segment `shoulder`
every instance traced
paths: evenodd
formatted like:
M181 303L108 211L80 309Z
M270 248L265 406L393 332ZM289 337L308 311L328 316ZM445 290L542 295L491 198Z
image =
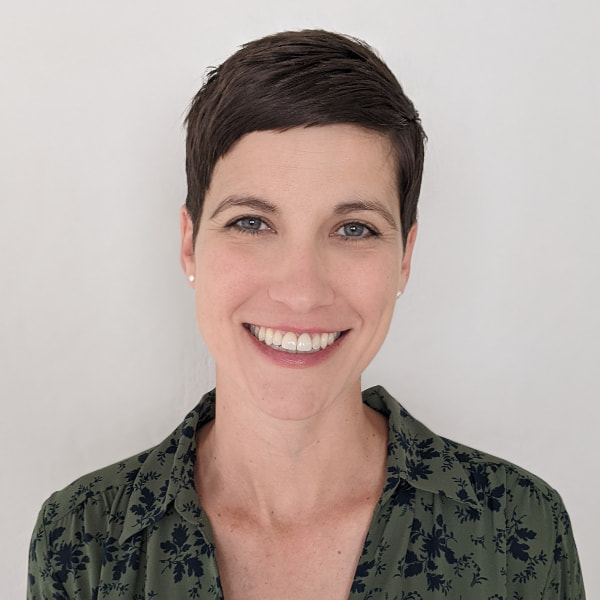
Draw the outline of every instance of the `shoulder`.
M415 418L381 387L377 386L363 393L364 400L373 408L385 414L389 418L390 438L390 453L401 474L410 483L416 487L473 505L477 504L483 509L495 512L513 504L551 505L561 503L559 494L541 478L509 461L439 435Z
M565 597L583 599L584 595L580 563L568 512L559 493L541 478L507 460L502 459L443 438L446 444L453 449L455 455L468 475L472 486L482 506L481 519L494 527L502 554L506 557L505 564L507 579L515 590L526 590L543 573L544 587L544 598L556 599Z
M136 573L139 565L139 555L146 531L172 512L171 507L180 491L193 498L193 468L195 453L195 431L214 416L214 395L209 393L185 418L183 422L162 442L153 448L83 476L50 496L41 509L31 540L29 555L29 593L31 598L46 597L96 597L100 573L107 564L112 564L110 578L114 579L109 586L117 585L124 589L124 572Z
M381 388L374 388L366 392L366 400L371 407L388 415L390 426L390 437L388 489L405 490L398 482L402 479L418 492L409 494L412 499L419 495L421 504L412 501L413 510L419 511L419 525L431 519L429 532L439 528L441 536L445 531L460 547L483 554L481 564L500 563L499 574L515 597L532 597L531 593L548 600L562 598L584 598L579 562L568 513L558 492L541 478L509 461L438 435L414 418Z
M507 557L530 564L552 560L560 561L565 552L575 552L574 548L568 549L572 545L572 536L570 519L559 492L541 478L514 463L450 440L442 438L447 446L451 449L467 475L482 508L481 517L496 523L503 519Z
M87 474L77 479L62 489L53 493L42 506L41 515L44 526L50 526L75 513L80 512L84 505L88 507L114 505L116 500L126 503L133 490L133 484L142 466L148 457L157 448L153 448Z
M52 494L42 507L41 520L47 526L69 517L81 516L84 511L109 517L113 520L123 520L128 506L140 520L154 512L161 512L166 502L172 498L174 489L188 478L190 466L194 459L194 436L197 429L214 417L214 392L208 392L193 410L188 413L183 421L169 436L156 446L120 461L82 476L66 487Z
M32 535L29 556L31 571L53 562L55 569L64 569L62 555L78 556L82 563L97 563L101 558L100 541L104 539L118 540L123 532L140 473L149 456L156 452L156 448L143 452L80 477L64 488L53 493L42 506Z
M42 506L31 539L29 551L29 573L28 598L53 597L58 598L77 597L87 597L79 593L91 582L103 561L104 545L108 544L113 549L122 532L135 481L149 453L144 452L81 477L66 487L52 494ZM76 580L79 587L70 589Z
M496 507L495 495L499 498L506 496L507 502L514 504L533 503L537 505L558 502L560 498L558 492L540 477L517 465L507 460L456 442L447 438L440 437L445 446L453 455L467 474L471 483L479 498L487 508L492 509Z

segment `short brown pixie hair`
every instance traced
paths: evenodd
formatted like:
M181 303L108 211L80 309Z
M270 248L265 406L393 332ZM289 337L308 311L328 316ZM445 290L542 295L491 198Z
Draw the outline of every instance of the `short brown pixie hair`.
M248 43L217 67L209 70L206 81L193 100L187 116L186 169L188 188L186 206L193 224L195 238L201 218L203 204L217 160L226 154L241 137L253 131L278 130L334 124L352 124L387 135L396 154L398 187L403 243L417 217L417 206L423 170L425 135L416 109L389 68L365 42L348 36L321 30L305 30L276 33Z

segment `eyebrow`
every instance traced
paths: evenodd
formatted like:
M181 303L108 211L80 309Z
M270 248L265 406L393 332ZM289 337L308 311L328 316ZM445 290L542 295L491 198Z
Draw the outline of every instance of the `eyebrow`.
M210 217L211 220L222 212L233 207L244 207L272 214L280 212L277 206L266 200L253 196L229 196L220 202ZM381 215L388 224L393 228L397 230L398 226L394 217L386 207L377 201L365 200L355 200L337 204L334 208L334 214L339 215L345 215L357 211L374 211Z
M390 226L395 229L398 230L398 225L394 217L388 209L383 205L376 201L364 200L356 200L342 203L335 206L334 213L338 215L345 215L355 211L374 211L381 215Z
M225 210L232 207L244 207L273 214L279 212L277 206L263 199L253 196L229 196L220 202L210 217L212 219Z

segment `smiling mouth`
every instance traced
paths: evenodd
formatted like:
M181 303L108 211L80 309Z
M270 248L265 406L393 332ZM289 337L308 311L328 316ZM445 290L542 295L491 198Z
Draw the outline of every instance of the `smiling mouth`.
M315 353L323 350L334 343L345 332L301 333L296 333L292 331L287 331L251 324L245 324L245 326L258 341L275 350L285 352L297 354L301 353L304 354Z

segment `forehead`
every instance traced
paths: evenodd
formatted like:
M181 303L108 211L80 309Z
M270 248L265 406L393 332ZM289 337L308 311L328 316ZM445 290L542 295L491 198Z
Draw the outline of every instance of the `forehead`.
M262 131L249 133L236 142L229 152L217 161L205 202L218 201L229 195L248 194L262 196L274 202L284 202L287 197L296 201L311 199L321 202L346 200L350 197L364 197L389 202L399 212L396 179L396 166L392 145L385 135L357 126L346 124L294 128L284 131Z

